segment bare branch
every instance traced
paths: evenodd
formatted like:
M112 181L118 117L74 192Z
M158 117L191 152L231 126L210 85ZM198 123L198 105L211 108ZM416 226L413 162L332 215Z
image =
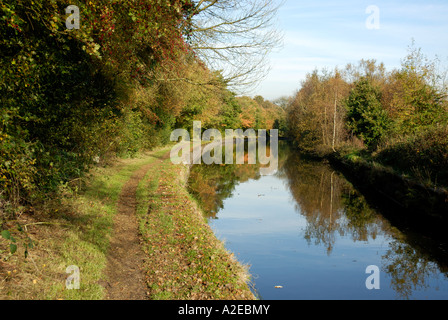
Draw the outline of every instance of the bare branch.
M206 64L214 71L220 71L226 82L236 91L246 91L252 88L267 75L269 65L267 58L270 52L281 45L282 36L276 29L275 18L279 7L283 0L274 1L264 0L200 0L197 5L191 23L190 46Z

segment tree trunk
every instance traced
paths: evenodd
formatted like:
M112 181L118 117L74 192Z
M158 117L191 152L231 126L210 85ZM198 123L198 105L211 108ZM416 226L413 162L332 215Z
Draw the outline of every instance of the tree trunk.
M334 111L333 128L333 135L332 148L334 152L336 152L335 148L336 132L336 125L337 107L337 92L335 98Z

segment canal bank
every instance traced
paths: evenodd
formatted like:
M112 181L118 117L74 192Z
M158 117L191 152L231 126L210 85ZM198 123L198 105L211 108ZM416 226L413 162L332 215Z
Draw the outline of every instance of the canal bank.
M343 173L349 181L353 183L360 191L385 212L387 212L388 218L401 223L406 223L408 227L415 229L427 236L446 241L447 240L446 229L448 225L448 191L443 188L425 185L397 173L393 169L382 166L381 164L368 161L359 157L353 158L344 156L337 152L329 154L325 157L333 167Z
M143 249L146 255L144 266L146 280L149 290L149 298L153 300L254 300L255 298L249 287L250 277L246 266L240 263L231 252L227 251L223 243L217 239L209 226L201 210L192 196L188 193L187 184L190 169L190 165L176 165L172 163L168 153L158 161L158 165L150 169L139 185L137 192L138 205L137 214Z

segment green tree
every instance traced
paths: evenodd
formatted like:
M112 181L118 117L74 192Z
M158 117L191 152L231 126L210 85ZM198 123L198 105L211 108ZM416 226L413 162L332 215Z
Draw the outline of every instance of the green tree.
M347 109L347 124L350 131L357 136L362 139L368 148L375 148L387 131L390 125L390 121L386 111L383 108L381 102L381 94L378 88L374 87L367 78L364 77L355 83L355 85L345 102Z
M223 100L224 102L220 115L222 125L227 129L239 129L241 126L241 120L239 116L241 112L241 107L236 98L234 93L230 92L225 92Z

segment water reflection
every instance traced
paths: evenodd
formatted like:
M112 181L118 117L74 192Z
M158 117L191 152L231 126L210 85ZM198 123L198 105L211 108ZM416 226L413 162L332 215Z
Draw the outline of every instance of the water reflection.
M305 159L289 148L285 142L280 146L279 161L279 170L274 177L282 181L285 187L284 192L288 192L293 200L294 211L305 221L303 230L297 230L307 245L323 249L326 257L331 257L341 241L349 239L353 245L360 244L366 245L364 251L369 252L369 244L374 244L379 237L385 243L383 247L375 250L379 251L382 272L386 275L384 280L390 284L383 284L381 298L389 298L388 291L392 289L398 299L413 299L416 293L424 293L416 298L448 298L447 257L432 247L439 245L394 226L367 202L363 195L359 192L340 174L324 163ZM264 178L259 173L260 165L239 165L207 166L192 166L189 184L191 192L196 198L209 218L215 219L220 217L220 212L225 210L225 202L231 199L240 197L238 186L254 181L261 183ZM296 298L295 296L278 296L285 299ZM302 263L302 259L298 256L296 261ZM270 293L266 292L265 295L276 297ZM267 256L275 253L265 252ZM238 213L243 217L246 213ZM338 293L335 298L342 297ZM241 243L249 240L244 238Z
M232 198L235 187L238 183L243 183L251 179L260 179L259 169L259 165L198 165L193 167L190 174L189 184L190 192L193 194L200 204L204 212L208 218L215 218L220 209L223 209L223 201L228 198Z
M331 254L337 233L340 236L350 235L353 241L367 241L371 239L375 239L378 233L388 228L384 219L368 206L362 195L352 187L350 183L341 175L333 170L328 165L318 162L305 160L296 153L291 153L282 169L285 173L289 189L297 204L296 207L299 212L306 217L307 223L305 238L317 245L324 245L327 250L327 254Z
M201 206L205 214L209 218L216 218L217 213L223 208L223 200L233 197L233 191L238 184L244 183L250 180L257 180L261 178L260 167L268 167L260 165L257 161L257 164L229 165L194 165L190 173L189 184L190 193L193 194ZM283 167L289 155L289 149L286 143L282 143L282 152L279 153L279 168ZM246 150L245 163L248 163L247 144L245 146ZM267 154L270 154L270 149L268 144L267 149ZM258 155L258 148L256 152Z
M400 298L407 299L411 298L414 291L418 291L431 288L429 279L433 279L440 280L440 276L446 280L446 273L441 274L438 265L434 262L427 259L424 253L416 250L411 246L401 240L393 240L390 244L386 254L383 257L383 268L391 277L391 287L396 291Z

